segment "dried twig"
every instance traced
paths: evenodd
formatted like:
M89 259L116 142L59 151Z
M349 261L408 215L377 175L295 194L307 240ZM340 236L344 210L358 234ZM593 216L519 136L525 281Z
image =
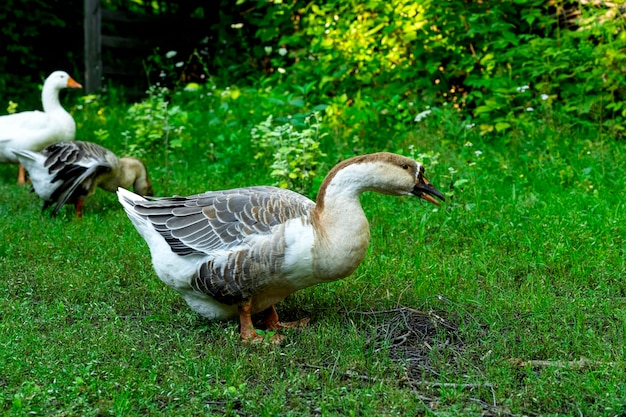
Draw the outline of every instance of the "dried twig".
M470 398L470 400L476 403L477 403L483 407L493 411L498 415L514 416L516 415L512 413L506 409L505 408L490 404L480 399L476 398ZM485 415L484 411L482 415Z
M540 360L527 360L525 361L519 358L511 358L506 360L513 365L519 367L524 367L528 366L533 367L552 367L572 369L579 369L591 367L608 366L617 366L617 362L609 362L593 361L583 358L576 361L562 361Z
M433 388L457 388L461 389L488 388L493 388L492 384L488 383L445 383L441 382L419 381L408 381L409 385L414 386L423 386Z
M427 313L407 307L400 307L392 309L373 311L348 311L348 314L367 315L378 315L408 311L424 316L428 316L428 313Z
M415 381L405 378L406 383L415 390L426 387L427 388L455 388L464 390L467 389L487 388L490 390L492 398L492 405L482 400L474 398L469 398L472 400L497 411L500 414L512 415L497 405L495 390L491 383L448 383L424 381Z
M365 381L377 382L377 378L359 374L357 371L348 370L347 371L338 375L344 378L355 379L359 379ZM327 367L309 364L302 364L302 367L314 369L319 370L323 370L331 372L331 378L335 374L336 366L336 362L332 370Z

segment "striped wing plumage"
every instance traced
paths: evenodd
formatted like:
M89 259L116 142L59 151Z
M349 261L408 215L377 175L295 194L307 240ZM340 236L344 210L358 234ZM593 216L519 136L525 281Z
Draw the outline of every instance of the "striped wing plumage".
M284 253L284 223L291 219L308 215L314 206L314 202L303 196L291 191L273 187L251 187L200 194L186 197L161 198L135 202L134 211L148 220L167 242L174 253L183 256L198 254L210 255L208 261L200 264L192 285L195 289L208 294L224 304L235 304L258 292L268 285L280 267Z
M64 204L76 201L79 197L87 195L95 186L94 182L98 176L110 172L119 166L119 160L112 152L94 143L77 141L63 142L50 145L41 152L46 157L44 165L52 179L51 183L59 182L58 186L44 205L44 209L54 204L52 215L55 215Z

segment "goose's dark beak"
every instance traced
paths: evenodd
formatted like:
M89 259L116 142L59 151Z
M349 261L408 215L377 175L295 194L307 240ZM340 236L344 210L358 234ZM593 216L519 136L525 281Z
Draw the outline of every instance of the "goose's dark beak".
M418 174L417 182L414 187L412 193L418 197L438 206L440 205L438 201L432 197L436 197L442 201L446 201L444 195L438 190L423 176L423 171Z

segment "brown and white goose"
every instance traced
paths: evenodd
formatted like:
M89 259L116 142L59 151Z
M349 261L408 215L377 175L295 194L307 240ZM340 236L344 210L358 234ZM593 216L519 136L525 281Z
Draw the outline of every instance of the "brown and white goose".
M77 217L82 217L82 209L85 200L95 193L97 186L109 192L116 192L119 187L128 188L132 186L136 192L142 195L152 195L152 188L145 165L139 159L127 157L119 159L113 152L95 143L78 141L56 143L47 147L42 152L34 152L25 150L13 151L15 155L28 172L35 192L44 200L43 210L54 205L51 216L55 216L63 205L69 202L74 204Z
M19 163L11 150L21 150L40 151L50 144L57 142L74 140L75 136L76 126L74 119L61 105L59 99L59 91L66 88L81 88L83 87L64 71L55 71L48 76L43 85L42 96L43 111L29 111L0 116L0 163ZM24 167L20 164L18 175L18 183L25 184L25 176Z
M351 158L340 163L331 170L322 183L316 202L289 190L263 186L218 191L184 197L162 198L147 200L123 189L118 189L118 197L132 223L149 246L155 271L164 283L181 293L191 308L208 319L222 319L239 316L241 337L245 342L262 339L254 330L251 314L262 313L264 325L273 330L299 323L280 323L274 305L296 291L317 284L341 279L351 274L364 258L369 242L369 225L359 201L359 195L366 190L397 196L413 195L438 205L434 197L444 200L444 196L424 178L424 166L411 159L391 153L377 153Z

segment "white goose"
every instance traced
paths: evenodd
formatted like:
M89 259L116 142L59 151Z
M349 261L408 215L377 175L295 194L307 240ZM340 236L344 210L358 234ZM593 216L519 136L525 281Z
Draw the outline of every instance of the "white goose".
M392 195L413 195L438 205L433 196L444 201L444 196L425 179L423 166L412 159L389 153L376 153L352 158L340 163L331 170L322 183L316 203L292 191L271 187L254 187L212 192L185 197L162 198L147 200L123 189L118 189L118 197L132 223L149 246L155 271L163 282L180 292L191 308L208 319L221 319L240 316L240 336L245 342L262 339L255 331L250 315L262 312L264 326L273 330L283 327L292 327L303 322L280 323L274 305L295 291L320 283L334 281L350 275L364 258L369 242L369 225L359 201L359 195L366 190Z
M0 116L0 163L19 163L11 150L21 150L40 151L48 145L57 142L74 140L76 128L75 122L71 115L62 107L59 101L59 93L62 88L81 88L83 87L64 71L55 71L47 77L43 85L42 96L43 111L29 111ZM18 183L25 184L25 174L24 169L20 164L18 176Z
M56 143L47 147L42 152L35 152L23 150L13 152L28 172L35 192L44 200L43 210L54 205L51 215L56 215L62 206L69 202L74 204L77 216L82 218L82 208L85 200L95 193L97 186L113 193L120 187L128 188L132 186L136 192L142 195L152 195L152 188L145 165L138 159L129 157L120 159L111 151L94 143L78 141Z

